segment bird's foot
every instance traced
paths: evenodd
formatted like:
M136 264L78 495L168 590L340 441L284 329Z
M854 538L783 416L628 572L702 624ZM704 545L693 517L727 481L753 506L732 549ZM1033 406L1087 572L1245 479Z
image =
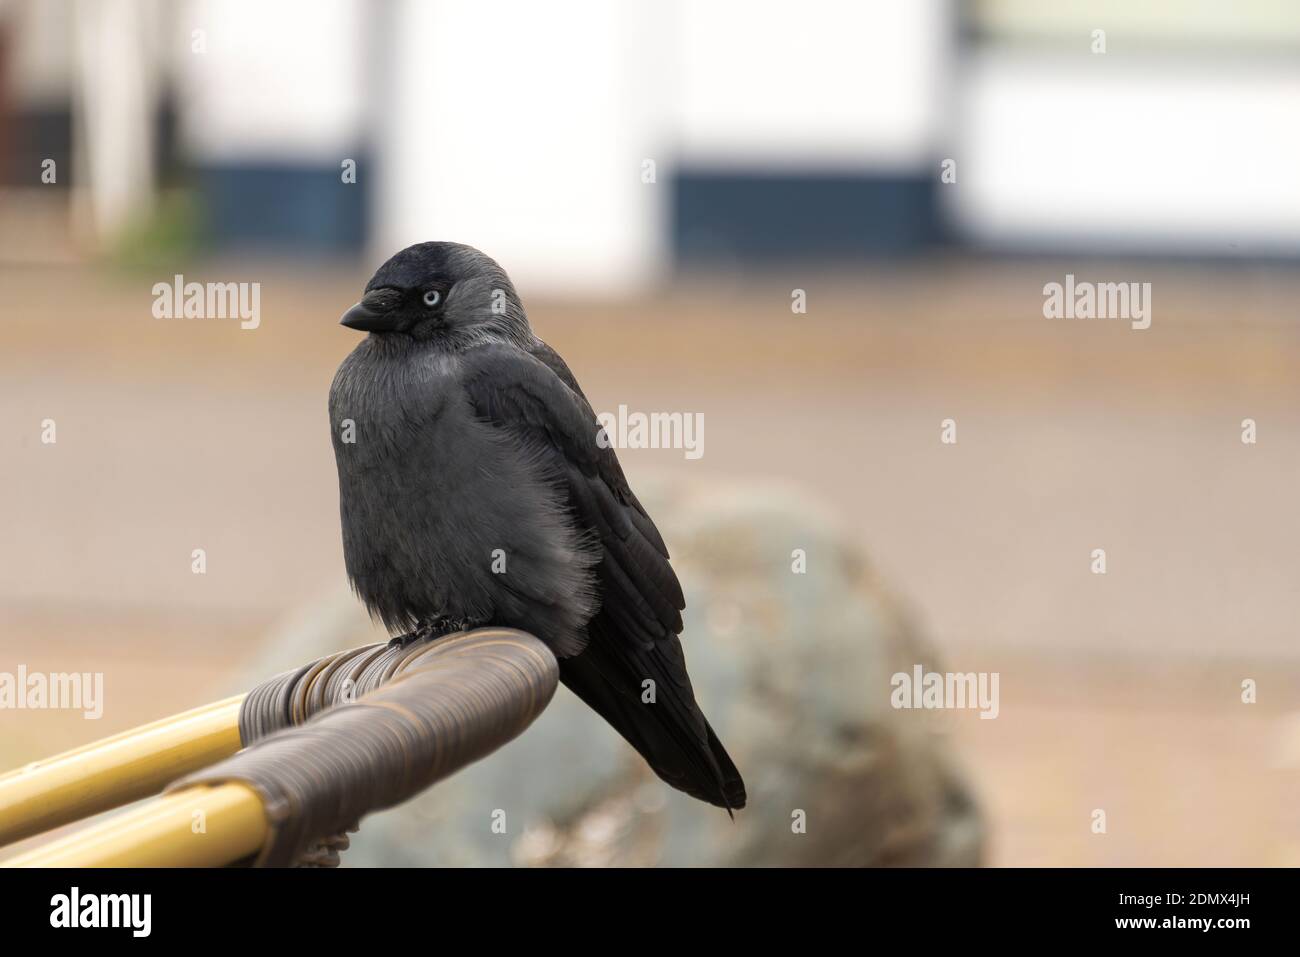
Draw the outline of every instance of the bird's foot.
M389 641L389 647L401 649L418 642L428 641L461 631L478 627L483 623L469 618L454 618L447 616L439 616L435 618L420 621L415 630L395 637Z
M399 635L393 637L388 644L388 649L402 649L420 639L418 630Z

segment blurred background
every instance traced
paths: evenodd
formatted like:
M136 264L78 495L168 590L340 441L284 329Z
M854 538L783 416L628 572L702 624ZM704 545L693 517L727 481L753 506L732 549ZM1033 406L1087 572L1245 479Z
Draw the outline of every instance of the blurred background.
M325 398L333 370L357 339L336 321L383 259L410 243L439 238L478 245L511 273L537 332L566 356L596 409L701 412L708 427L701 459L663 448L620 453L634 486L649 488L688 592L686 651L757 798L747 824L694 841L695 811L635 784L635 816L609 810L613 784L583 796L572 766L511 841L434 849L405 863L985 863L997 865L1300 865L1300 512L1293 506L1300 443L1300 6L1281 0L1212 3L994 0L605 2L0 0L0 463L0 670L104 672L103 719L59 711L0 711L0 771L246 687L261 675L372 635L345 584ZM1000 716L892 711L888 675L918 664L1001 674ZM1043 318L1045 283L1151 282L1152 325ZM186 281L260 283L261 322L156 320L152 287ZM440 787L357 838L357 862L394 864L422 833L443 842L457 826L438 816ZM447 788L517 788L528 735ZM548 774L545 747L606 733L577 709L532 737L531 773ZM835 840L762 843L818 799ZM676 825L634 836L639 822L667 814ZM808 550L807 576L791 578L793 548ZM790 720L771 719L773 675ZM487 813L462 793L467 823Z

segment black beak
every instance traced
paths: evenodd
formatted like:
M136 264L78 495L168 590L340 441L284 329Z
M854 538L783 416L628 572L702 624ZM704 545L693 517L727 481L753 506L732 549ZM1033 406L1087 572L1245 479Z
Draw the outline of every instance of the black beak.
M400 322L400 318L394 314L395 299L392 290L378 289L369 293L359 302L346 311L341 320L341 324L349 328L365 332L382 332L396 330Z

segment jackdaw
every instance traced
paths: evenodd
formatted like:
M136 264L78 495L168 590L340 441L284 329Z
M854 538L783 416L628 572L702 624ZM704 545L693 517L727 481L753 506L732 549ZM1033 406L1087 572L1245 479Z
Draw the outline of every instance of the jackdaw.
M516 627L540 637L560 659L561 681L613 726L670 786L730 811L746 804L742 778L695 701L680 641L684 598L663 539L632 490L581 388L561 357L533 333L513 284L499 264L472 247L443 241L410 246L384 263L366 286L363 299L344 314L341 324L369 334L340 365L331 387L329 409L339 481L343 544L348 578L368 609L404 642L486 625Z

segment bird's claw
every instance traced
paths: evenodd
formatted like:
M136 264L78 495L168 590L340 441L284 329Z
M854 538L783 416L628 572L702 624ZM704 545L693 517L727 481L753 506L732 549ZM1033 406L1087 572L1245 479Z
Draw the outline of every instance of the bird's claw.
M387 646L390 649L402 649L413 643L419 639L418 631L413 631L401 635L395 636L391 639Z
M468 618L452 618L448 616L440 616L436 618L421 621L415 630L395 637L390 640L388 647L401 649L418 642L428 641L478 626L480 623Z

